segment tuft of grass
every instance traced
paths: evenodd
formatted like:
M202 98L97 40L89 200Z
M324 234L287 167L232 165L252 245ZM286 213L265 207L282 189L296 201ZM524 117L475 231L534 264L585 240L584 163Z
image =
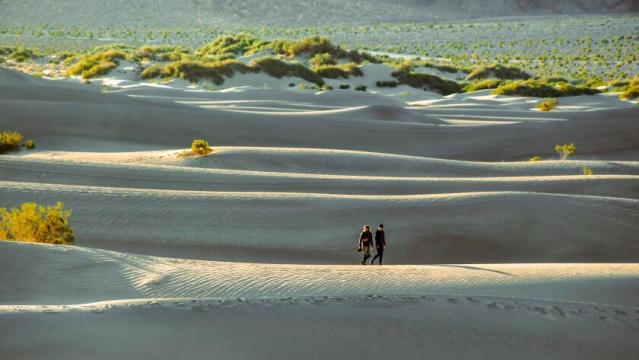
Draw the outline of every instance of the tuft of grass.
M590 176L593 175L593 171L592 168L588 167L584 167L580 170L582 170L582 174L586 176Z
M213 151L209 146L209 145L208 141L201 139L197 139L192 142L191 146L191 150L192 154L197 155L206 155L212 152Z
M556 109L556 108L558 104L557 100L553 98L549 98L542 101L537 104L537 109L544 112L548 112Z
M542 161L543 160L542 157L538 156L534 156L530 158L529 161L534 162Z
M367 90L367 86L363 85L357 85L354 89L357 91L361 91L366 92Z
M272 57L261 57L263 58L254 59L251 64L254 68L262 71L276 78L281 78L285 76L298 77L315 84L319 86L323 85L324 81L321 76L311 70L303 65L298 63L288 63Z
M567 144L561 145L557 144L555 147L555 151L559 154L561 160L565 160L571 155L576 152L576 147L575 145L571 143L572 144Z
M74 236L72 228L68 220L72 212L64 209L64 203L59 202L54 206L41 206L35 203L24 203L20 207L9 210L5 208L0 208L0 240L8 240L56 244L69 244L74 242Z
M0 154L5 154L9 152L18 151L21 145L23 138L22 134L14 131L9 131L5 132L0 132Z
M196 54L201 57L205 57L218 56L226 54L245 55L250 55L258 52L268 47L269 43L265 41L246 34L241 34L233 36L222 36L217 38L212 42L200 48L196 51Z
M628 84L622 92L620 96L621 99L626 100L631 100L639 98L639 78L636 78L629 81Z
M34 149L36 146L35 142L32 140L30 139L26 141L25 142L23 145L25 148L30 149Z
M431 74L410 72L401 71L392 72L392 76L398 79L398 84L406 84L415 88L421 88L428 91L428 90L437 92L443 95L447 95L461 92L462 90L461 86L456 82L449 80L443 79L437 76Z
M520 69L513 67L509 67L497 64L496 65L484 66L479 66L472 71L466 78L466 80L474 80L490 78L495 78L503 80L512 80L519 79L526 80L531 78L532 76L526 72Z

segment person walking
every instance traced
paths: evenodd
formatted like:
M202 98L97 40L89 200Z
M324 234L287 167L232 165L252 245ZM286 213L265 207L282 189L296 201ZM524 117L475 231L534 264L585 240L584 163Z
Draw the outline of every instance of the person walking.
M371 249L373 242L372 234L368 225L365 225L360 235L358 243L358 251L363 252L363 259L361 262L362 265L366 265L368 260L371 256Z
M375 260L379 257L379 265L382 265L383 259L383 255L386 244L385 237L384 229L384 225L380 224L377 229L375 235L375 245L377 253L373 258L370 265L374 264Z

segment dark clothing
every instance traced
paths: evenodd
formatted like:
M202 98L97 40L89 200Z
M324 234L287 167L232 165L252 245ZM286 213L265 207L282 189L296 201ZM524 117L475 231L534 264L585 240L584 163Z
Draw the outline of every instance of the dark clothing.
M377 249L385 247L386 244L385 239L385 234L383 230L377 230L375 234L375 245Z
M379 264L382 266L384 249L386 244L385 238L385 234L383 230L377 230L375 234L375 244L377 252L377 253L373 258L371 262L372 265L378 257L379 259Z
M360 234L359 243L359 248L361 248L374 245L373 244L373 240L371 231L364 231Z

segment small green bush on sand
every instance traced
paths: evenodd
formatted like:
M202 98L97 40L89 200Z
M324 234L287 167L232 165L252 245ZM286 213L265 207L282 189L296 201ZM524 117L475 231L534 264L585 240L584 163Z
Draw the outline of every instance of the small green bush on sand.
M10 210L4 208L0 208L0 240L9 240L56 244L69 244L74 242L74 237L72 228L68 220L72 212L64 209L64 203L59 202L54 206L41 206L35 203L23 203L20 208L14 208Z
M0 132L0 154L4 154L10 152L19 150L23 138L22 134L14 131L8 131L6 132Z

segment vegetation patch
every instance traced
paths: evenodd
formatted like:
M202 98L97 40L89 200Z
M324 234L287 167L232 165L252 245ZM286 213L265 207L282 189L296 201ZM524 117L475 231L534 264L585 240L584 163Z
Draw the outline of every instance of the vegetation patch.
M68 75L79 75L84 79L88 79L107 74L118 65L118 59L125 59L125 53L115 49L111 49L106 51L83 56L73 65L67 70Z
M557 100L553 98L549 98L542 101L537 104L537 109L544 112L548 112L556 109L556 108L558 104Z
M64 203L59 202L54 206L42 206L35 203L24 203L20 207L9 210L5 208L0 208L0 240L7 240L57 244L69 244L74 242L74 236L72 228L68 220L72 212L64 209Z
M364 75L362 71L357 64L353 63L338 65L327 65L321 66L315 69L315 72L322 77L327 78L335 79L342 78L346 79L352 76L360 77Z
M488 89L495 89L504 83L502 80L494 79L483 79L485 80L480 80L472 82L467 84L463 86L463 91L467 92L471 92Z
M318 54L322 55L327 54L331 55L335 59L340 59L345 58L357 64L367 61L373 63L379 63L378 59L367 53L354 50L348 51L338 46L331 43L329 39L322 37L313 36L304 38L300 40L276 40L270 43L270 48L277 54L284 55L292 58L304 55L314 58Z
M246 55L250 55L267 48L269 44L269 42L244 34L233 36L224 36L216 38L214 41L200 48L195 52L199 57L216 56L227 54Z
M531 75L524 71L518 68L505 66L497 64L496 65L484 66L480 66L474 69L466 78L466 80L473 80L491 78L495 78L505 80L512 80L519 79L526 80L532 77Z
M631 100L639 98L639 78L635 78L631 80L630 80L628 84L622 92L620 96L621 99L627 100Z
M9 131L5 132L0 132L0 154L5 154L11 152L18 151L22 145L23 136L19 133L14 131Z
M150 79L158 77L162 72L162 66L158 64L155 64L148 67L147 67L141 72L140 77L143 79Z
M497 95L514 95L547 98L553 98L569 96L586 95L593 95L599 93L599 91L584 85L575 85L564 82L552 83L541 80L532 80L509 82L499 86L493 93Z
M561 160L566 160L568 157L576 152L576 147L575 145L571 143L572 144L567 144L561 145L557 144L555 147L555 151L559 154Z
M321 76L299 63L288 63L272 57L261 57L263 58L254 59L251 64L254 68L262 71L276 78L281 78L285 76L298 77L310 82L314 83L320 86L324 84L324 81Z
M461 87L457 82L440 78L440 77L431 74L400 71L402 70L392 73L393 77L397 78L399 84L405 84L415 88L421 88L428 91L434 91L444 95L448 95L454 93L458 93L462 91Z
M174 77L184 79L194 83L198 82L201 78L211 80L214 84L219 85L223 84L226 77L231 77L237 72L242 73L255 73L259 71L255 68L248 66L242 62L234 60L228 60L216 62L211 62L183 60L171 63L164 66L160 74L164 77Z

